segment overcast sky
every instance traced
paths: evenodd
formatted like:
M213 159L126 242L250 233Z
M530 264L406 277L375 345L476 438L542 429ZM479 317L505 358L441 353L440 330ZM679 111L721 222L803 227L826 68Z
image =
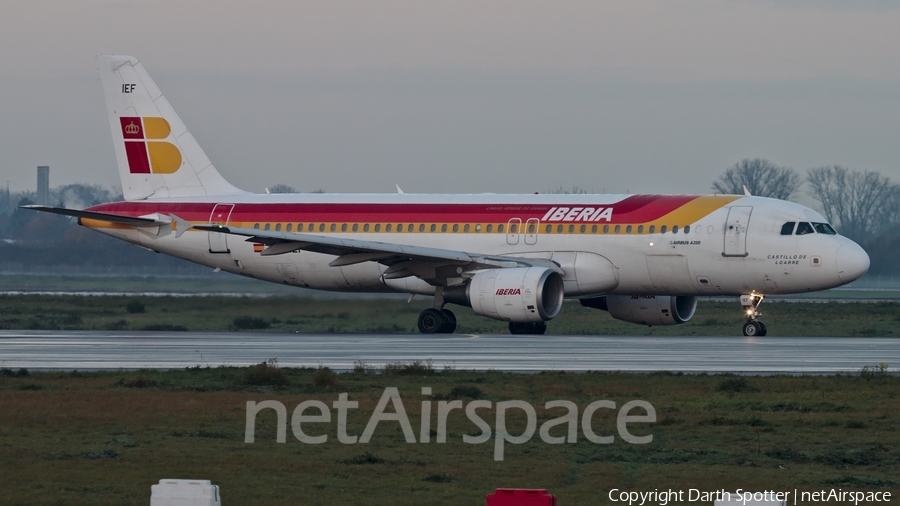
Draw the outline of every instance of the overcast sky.
M51 165L51 187L75 182L118 185L113 149L94 56L101 53L131 54L139 58L221 173L235 185L256 192L280 182L304 191L393 192L397 183L407 192L516 193L578 187L594 192L707 193L715 176L741 159L759 157L800 170L833 163L881 172L900 183L900 1L546 1L220 1L1 1L0 6L0 176L14 191L35 188L37 165Z

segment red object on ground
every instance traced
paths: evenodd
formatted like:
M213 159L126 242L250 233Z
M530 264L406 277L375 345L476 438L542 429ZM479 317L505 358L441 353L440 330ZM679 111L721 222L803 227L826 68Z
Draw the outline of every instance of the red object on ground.
M550 494L544 489L508 489L498 488L494 493L486 495L486 506L557 506L556 496Z

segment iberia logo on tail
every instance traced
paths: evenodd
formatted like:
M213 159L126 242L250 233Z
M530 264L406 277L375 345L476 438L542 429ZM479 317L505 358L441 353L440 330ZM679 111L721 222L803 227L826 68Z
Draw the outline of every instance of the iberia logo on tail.
M169 137L171 130L169 123L162 117L120 117L121 125L130 173L137 174L170 174L176 172L182 164L182 156L177 146L169 142L161 140Z

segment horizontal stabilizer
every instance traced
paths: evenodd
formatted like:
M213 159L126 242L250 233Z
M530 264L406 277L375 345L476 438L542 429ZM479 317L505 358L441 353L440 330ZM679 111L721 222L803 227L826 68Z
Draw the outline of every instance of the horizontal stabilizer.
M113 214L70 209L39 205L25 205L19 207L21 208L80 218L90 219L122 224L134 227L150 227L167 225L171 224L171 221L145 217L137 217Z

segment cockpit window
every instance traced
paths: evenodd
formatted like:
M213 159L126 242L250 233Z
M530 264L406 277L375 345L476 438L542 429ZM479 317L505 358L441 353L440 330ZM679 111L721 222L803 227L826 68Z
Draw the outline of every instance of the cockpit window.
M814 230L811 224L807 222L799 222L797 228L796 235L804 235L814 233Z
M794 230L795 224L795 222L786 222L782 227L781 231L781 235L792 235Z
M837 233L831 225L827 223L814 223L812 224L815 229L817 233L831 235L836 235Z

